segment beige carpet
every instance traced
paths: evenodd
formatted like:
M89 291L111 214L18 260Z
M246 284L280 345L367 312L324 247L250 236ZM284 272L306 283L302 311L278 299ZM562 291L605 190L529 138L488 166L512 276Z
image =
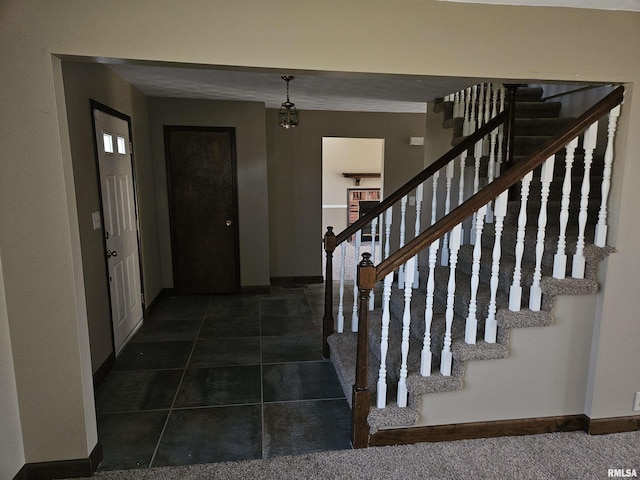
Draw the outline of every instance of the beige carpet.
M178 467L169 467L122 471L103 472L96 475L97 480L166 480L170 479L193 480L216 479L232 480L237 479L418 479L515 479L521 480L568 479L584 480L609 478L609 469L634 469L640 476L640 432L593 436L580 432L563 433L470 440L327 452L269 459Z

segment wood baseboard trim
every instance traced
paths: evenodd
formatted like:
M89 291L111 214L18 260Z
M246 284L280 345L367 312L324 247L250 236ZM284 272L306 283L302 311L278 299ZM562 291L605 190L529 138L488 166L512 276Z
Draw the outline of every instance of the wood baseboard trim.
M297 284L319 284L324 282L324 276L284 276L282 277L271 277L270 280L272 286L285 286Z
M370 437L369 446L378 446L408 444L423 442L435 442L494 437L501 436L516 436L570 431L587 430L590 420L584 415L561 416L495 421L404 428L380 430Z
M244 294L266 294L271 293L271 285L253 285L251 286L241 286L241 293Z
M23 466L23 467L14 478L14 480L47 480L65 478L78 478L91 476L96 470L103 457L102 445L99 441L88 458L50 462L30 463Z
M93 382L94 388L98 386L106 376L113 366L116 360L115 353L111 352L109 356L96 371L93 375Z
M635 431L640 430L640 416L627 416L623 417L616 417L597 419L590 419L587 432L592 435L598 435L616 433Z

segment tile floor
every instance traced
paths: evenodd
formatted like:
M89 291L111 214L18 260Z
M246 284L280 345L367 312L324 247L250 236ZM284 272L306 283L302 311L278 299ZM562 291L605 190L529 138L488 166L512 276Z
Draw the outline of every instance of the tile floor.
M103 445L104 457L99 470L122 469L242 460L350 448L350 410L331 363L323 359L321 353L321 323L324 288L320 284L290 288L275 288L269 295L220 295L164 298L156 307L149 318L117 359L115 366L96 390L99 438Z

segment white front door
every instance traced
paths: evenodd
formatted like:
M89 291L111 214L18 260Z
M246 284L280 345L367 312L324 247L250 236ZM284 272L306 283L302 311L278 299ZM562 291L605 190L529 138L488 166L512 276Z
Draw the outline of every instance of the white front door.
M127 121L94 108L93 112L95 124L101 189L104 231L108 269L115 350L116 356L142 321L143 315L138 242L137 220L132 168L132 159L129 138L129 125Z

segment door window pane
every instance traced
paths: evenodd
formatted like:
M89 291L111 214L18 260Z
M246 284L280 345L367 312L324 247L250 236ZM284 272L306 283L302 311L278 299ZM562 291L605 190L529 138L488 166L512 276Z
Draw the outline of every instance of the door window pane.
M103 139L104 149L105 153L112 153L114 152L113 139L112 135L108 133L103 133Z
M117 136L117 145L118 153L121 154L126 154L126 147L125 138L121 136Z

